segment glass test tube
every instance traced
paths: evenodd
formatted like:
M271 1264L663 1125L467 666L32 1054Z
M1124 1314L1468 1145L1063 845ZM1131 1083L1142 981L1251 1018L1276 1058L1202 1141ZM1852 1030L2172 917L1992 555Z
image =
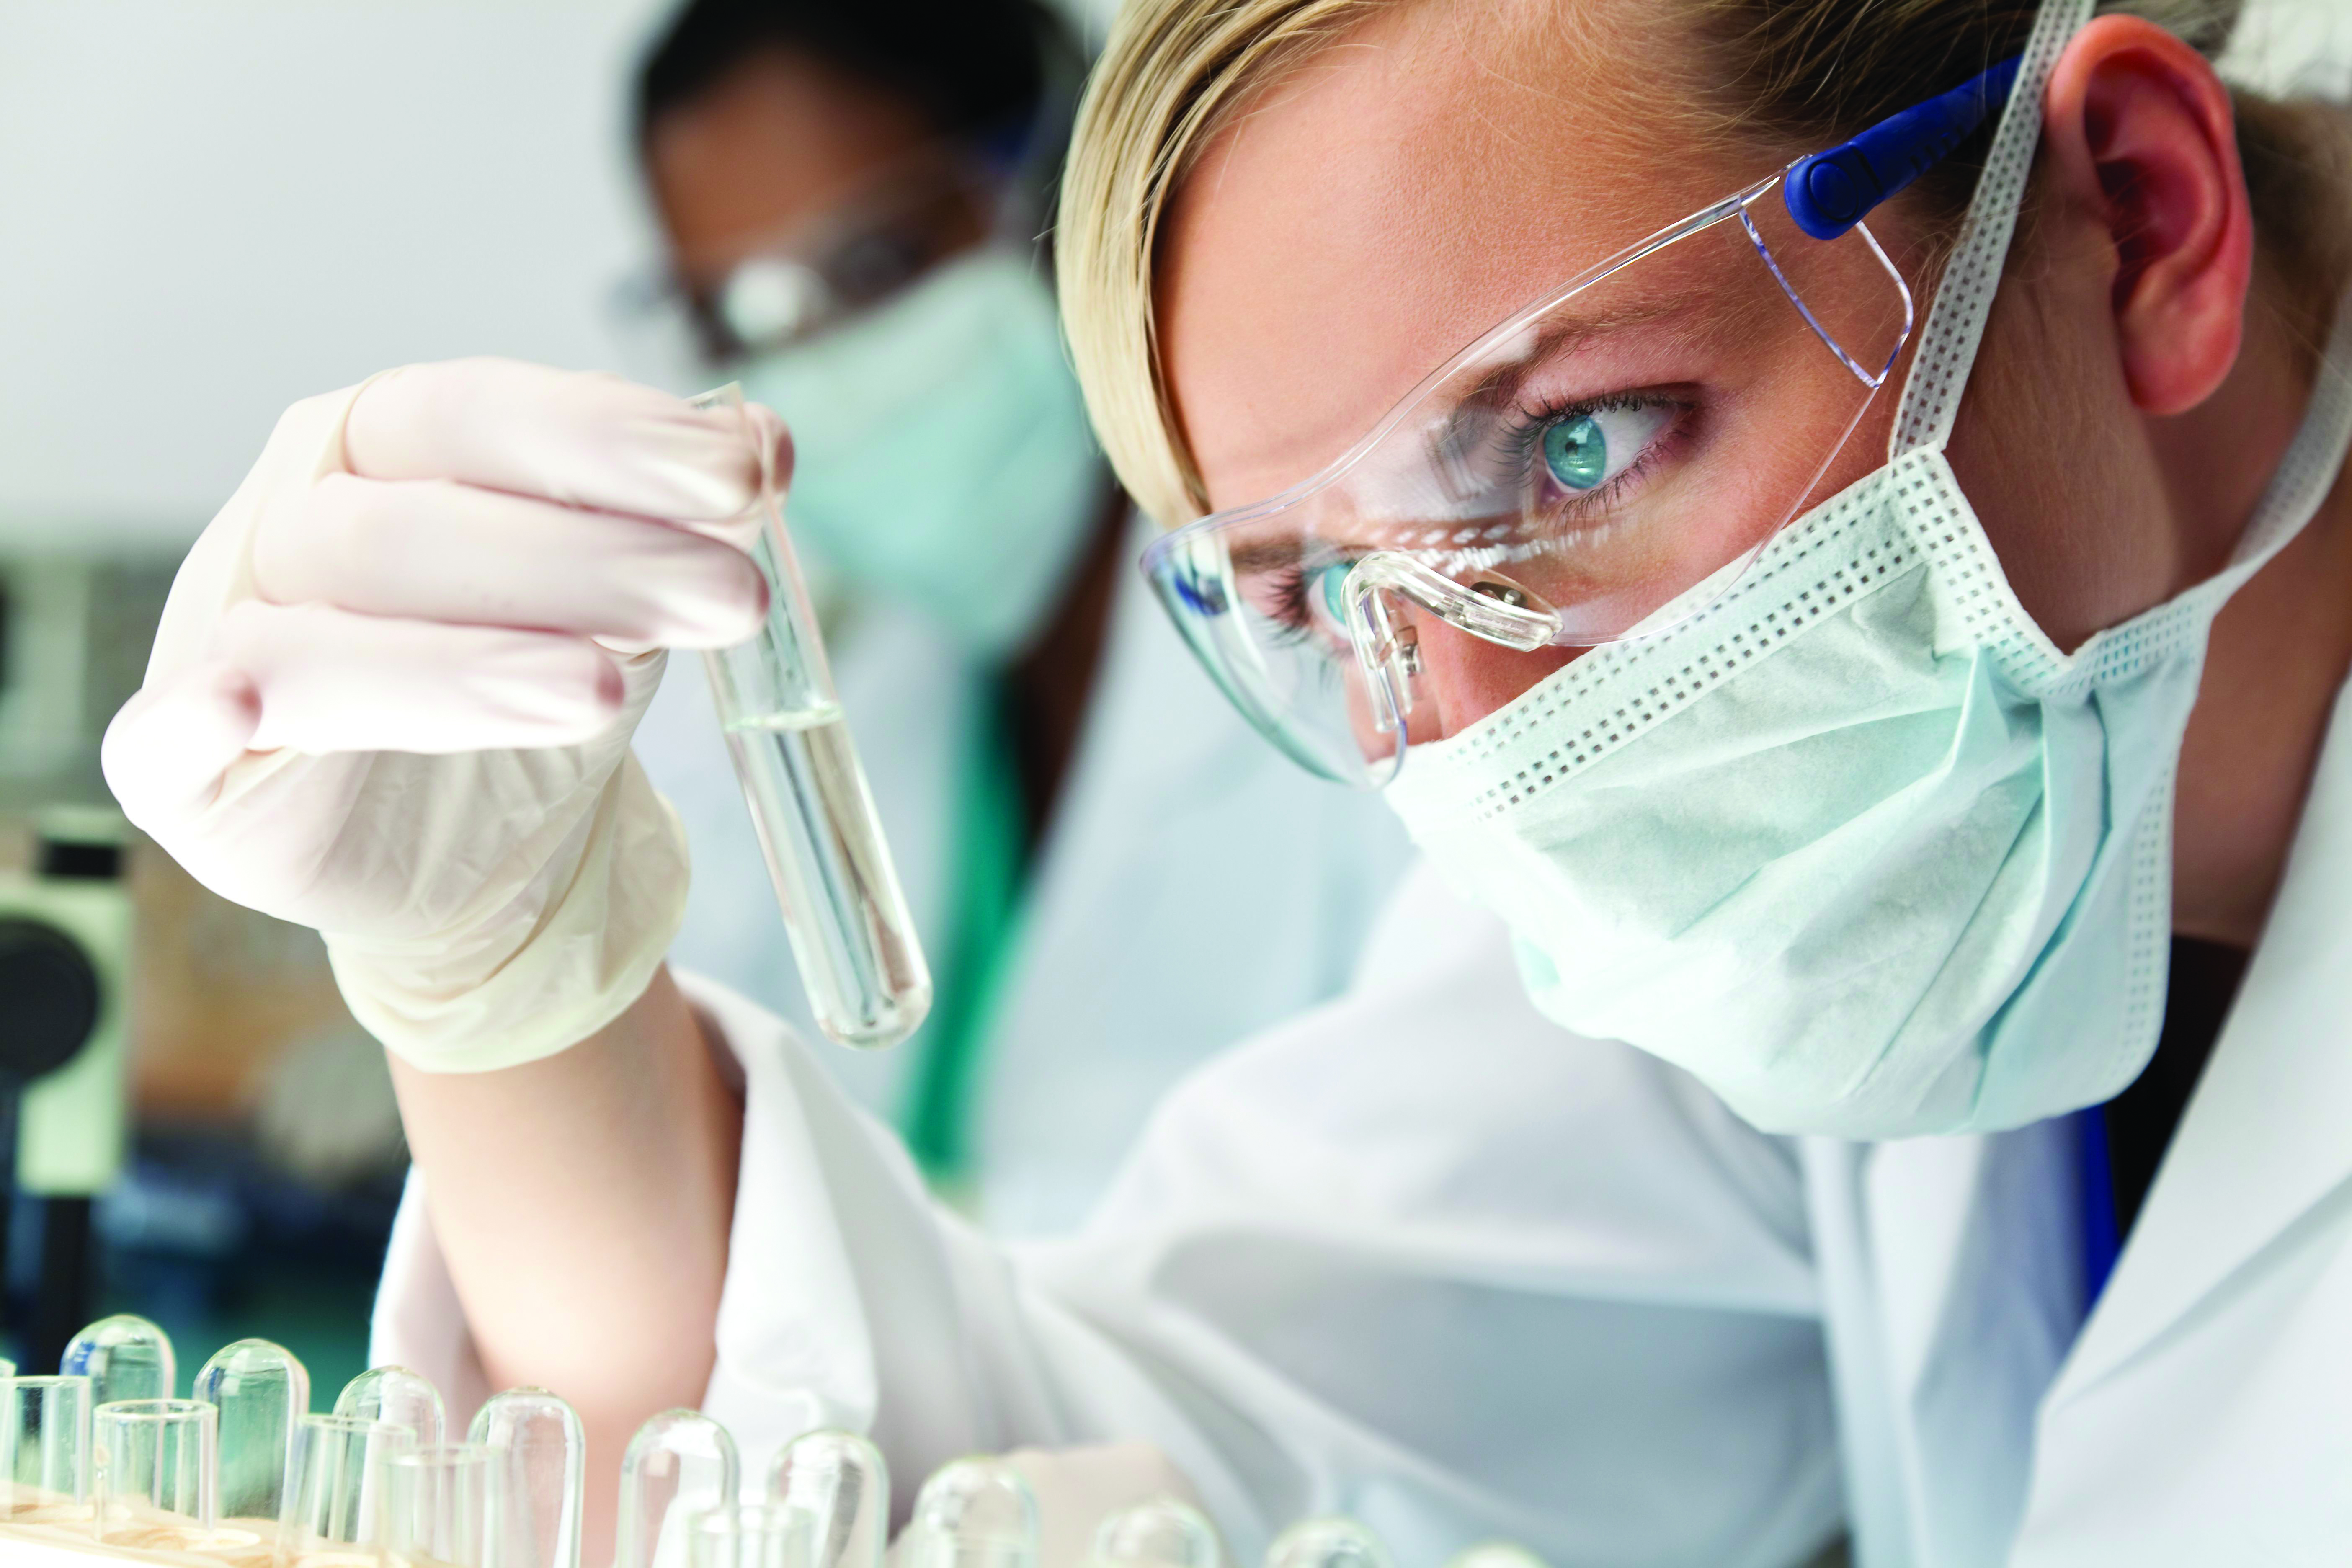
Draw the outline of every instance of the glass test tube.
M406 1568L492 1568L489 1531L500 1452L478 1444L453 1444L399 1451L388 1459L391 1507L383 1539L389 1563Z
M173 1349L167 1334L154 1322L133 1314L117 1314L89 1324L70 1340L61 1356L59 1372L70 1375L87 1375L92 1380L94 1404L172 1399L176 1392L176 1367Z
M890 1486L886 1460L873 1443L853 1433L826 1429L803 1434L779 1451L769 1474L769 1499L805 1511L814 1522L814 1568L882 1568L888 1534Z
M37 1518L49 1513L79 1511L89 1497L89 1447L92 1406L90 1380L86 1375L12 1377L0 1385L0 1520Z
M373 1368L353 1378L339 1394L334 1409L335 1415L384 1422L409 1431L415 1447L425 1448L441 1446L445 1439L445 1411L439 1390L426 1378L404 1368L389 1364Z
M901 1041L921 1023L931 1003L931 979L831 676L816 621L779 508L764 447L754 559L768 583L771 603L761 629L750 642L705 655L715 706L778 895L791 945L818 1026L843 1045L875 1049ZM733 384L693 399L696 407L744 409L740 387Z
M614 1568L683 1568L689 1521L703 1512L731 1508L740 1500L740 1465L737 1447L725 1427L698 1412L678 1408L650 1418L633 1437L622 1463Z
M279 1517L288 1469L289 1448L296 1422L310 1410L310 1382L306 1368L290 1352L270 1342L249 1338L224 1348L203 1365L192 1384L192 1396L218 1409L219 1478L215 1502L223 1518L273 1521Z
M471 1425L468 1442L489 1448L500 1457L492 1490L490 1537L495 1568L581 1568L586 1440L581 1418L565 1401L543 1389L526 1387L504 1391L483 1404Z
M1127 1509L1104 1520L1097 1529L1090 1552L1090 1568L1220 1568L1222 1554L1214 1528L1199 1510L1173 1498L1160 1498Z
M1040 1540L1039 1507L1025 1479L1008 1463L988 1456L956 1459L932 1474L921 1489L898 1548L898 1568L1037 1568Z
M708 1510L693 1518L688 1532L688 1568L810 1568L814 1549L814 1521L804 1510L775 1503L752 1503Z
M390 1514L391 1458L413 1446L407 1430L385 1423L338 1415L303 1415L295 1424L289 1447L285 1494L273 1556L273 1568L373 1568L378 1550L385 1546Z
M146 1399L100 1405L92 1417L97 1534L100 1542L136 1547L182 1547L210 1539L214 1530L217 1427L216 1407L199 1400Z
M1394 1568L1394 1562L1379 1536L1360 1521L1340 1516L1328 1516L1299 1521L1282 1532L1269 1547L1265 1562L1265 1568Z

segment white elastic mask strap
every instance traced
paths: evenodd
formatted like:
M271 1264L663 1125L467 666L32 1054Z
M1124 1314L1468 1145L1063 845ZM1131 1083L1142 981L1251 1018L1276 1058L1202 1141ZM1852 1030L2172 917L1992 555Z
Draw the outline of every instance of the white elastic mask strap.
M2096 0L2043 0L1972 202L1937 293L1899 403L1889 447L1890 461L1924 447L1940 449L1948 441L2003 270L2031 174L2042 123L2043 97L2056 63L2067 45L2092 16Z

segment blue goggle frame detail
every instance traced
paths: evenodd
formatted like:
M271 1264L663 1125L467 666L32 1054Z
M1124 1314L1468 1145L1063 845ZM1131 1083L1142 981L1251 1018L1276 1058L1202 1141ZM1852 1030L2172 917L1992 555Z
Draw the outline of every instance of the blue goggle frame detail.
M1836 239L1951 153L2008 100L2022 62L2021 55L1995 65L1959 87L1896 113L1840 145L1801 160L1790 169L1782 185L1789 215L1801 231L1819 240Z

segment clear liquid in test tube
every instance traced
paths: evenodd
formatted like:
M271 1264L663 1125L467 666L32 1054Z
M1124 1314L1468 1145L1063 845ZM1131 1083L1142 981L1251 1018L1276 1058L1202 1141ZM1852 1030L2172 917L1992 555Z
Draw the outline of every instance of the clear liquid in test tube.
M779 900L791 946L819 1027L845 1046L877 1049L905 1039L927 1016L932 997L931 979L830 673L816 620L783 523L764 452L754 559L768 582L771 605L760 633L747 643L705 655L714 701ZM745 439L753 438L740 388L732 384L693 399L698 408L731 408L745 420Z

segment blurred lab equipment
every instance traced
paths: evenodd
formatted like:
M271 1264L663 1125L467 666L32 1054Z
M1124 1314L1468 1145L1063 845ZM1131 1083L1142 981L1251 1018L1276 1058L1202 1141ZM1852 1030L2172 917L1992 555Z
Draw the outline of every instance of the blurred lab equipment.
M89 1315L91 1205L122 1169L127 1139L125 1074L132 911L124 881L124 826L118 814L95 808L57 807L39 817L32 875L0 877L0 1094L12 1102L0 1110L14 1117L14 1188L31 1201L40 1225L38 1282L24 1353L28 1366L55 1366L68 1332Z
M731 384L693 399L696 408L728 411L742 424L745 442L761 467L752 557L768 586L768 604L759 632L747 643L707 651L705 661L715 705L774 887L793 954L821 1030L839 1044L869 1049L895 1045L919 1026L931 1005L930 976L825 657L817 621L778 506L772 439L762 439L747 418L740 386Z

